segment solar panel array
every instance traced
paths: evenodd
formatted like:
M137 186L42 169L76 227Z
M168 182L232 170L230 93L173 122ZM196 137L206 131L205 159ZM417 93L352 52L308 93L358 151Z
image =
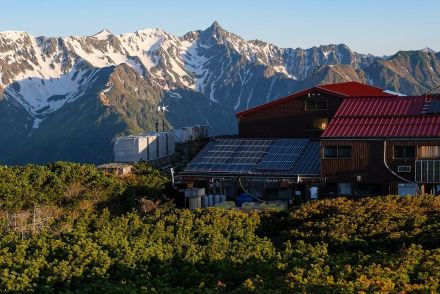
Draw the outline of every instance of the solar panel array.
M216 142L212 145L206 147L198 157L190 163L185 171L223 172L227 172L244 173L248 172L260 161L274 141L272 140L226 140Z
M267 140L248 140L227 139L219 141L211 142L192 160L185 170L187 172L245 174L319 174L319 165L320 161L319 152L319 142L312 142L307 139L289 139Z
M287 170L292 169L295 164L301 156L307 146L308 140L306 139L298 139L294 140L290 139L281 139L277 140L268 153L260 163L257 167L258 170Z

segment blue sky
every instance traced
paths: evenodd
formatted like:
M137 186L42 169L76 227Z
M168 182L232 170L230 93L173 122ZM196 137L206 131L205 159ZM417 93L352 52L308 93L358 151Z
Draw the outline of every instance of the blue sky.
M126 0L0 0L0 31L11 30L26 31L34 35L58 36L77 35L91 35L106 27L116 34L135 31L144 28L160 28L179 36L191 30L205 29L216 19L222 27L247 39L258 39L270 42L282 47L300 47L307 48L315 45L335 43L345 43L355 51L379 55L395 53L399 49L407 50L428 47L440 52L440 0L372 0L368 1L352 0L311 0L307 1L285 0L180 0L158 0L152 1Z

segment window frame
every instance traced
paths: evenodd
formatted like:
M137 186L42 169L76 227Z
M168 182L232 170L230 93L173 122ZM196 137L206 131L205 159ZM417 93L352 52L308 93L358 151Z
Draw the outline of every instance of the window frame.
M338 153L337 150L337 146L324 146L323 149L323 155L322 155L324 159L337 159L338 157L337 158ZM335 156L327 156L326 154L326 150L328 150L333 149L334 147L335 152Z
M417 150L416 146L410 145L397 145L393 146L393 159L403 160L407 160L416 159L417 157ZM396 156L396 153L400 153L395 151L398 148L403 148L403 156ZM413 151L414 155L406 155L408 152L405 150L409 148L415 150Z
M323 147L323 151L322 158L325 159L351 159L352 157L352 146L325 146ZM336 156L332 157L327 156L326 154L326 150L328 150L328 148L335 148L336 154ZM349 150L349 156L341 156L340 149L345 149Z
M338 157L336 158L345 159L351 159L352 155L352 147L350 146L338 146L337 151L337 155ZM340 154L340 150L343 149L349 150L349 155L347 156L341 156Z
M307 111L321 111L328 110L328 99L320 99L310 98L306 98L304 102L304 110ZM320 102L324 102L325 104L325 108L318 108L318 103ZM312 107L308 107L308 103L313 103Z

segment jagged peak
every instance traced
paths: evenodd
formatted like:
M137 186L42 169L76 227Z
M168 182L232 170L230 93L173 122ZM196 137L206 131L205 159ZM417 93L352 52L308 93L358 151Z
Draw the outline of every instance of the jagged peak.
M109 37L113 35L112 32L107 29L104 29L94 35L92 36L95 38L101 40L105 40L109 38Z
M182 39L189 41L192 41L198 38L201 32L201 30L194 30L196 31L191 31L182 36Z
M145 28L136 31L135 34L140 35L163 35L167 34L164 30L156 28Z
M210 28L216 29L220 29L221 30L222 28L216 19L211 25Z
M226 32L220 25L217 21L214 21L211 25L211 26L207 28L204 32L215 35L221 35L225 32Z
M257 39L253 39L255 40L249 40L248 42L257 46L261 46L274 45L267 42Z
M422 52L427 53L436 53L434 50L428 47L424 47L426 48L421 49Z
M0 36L4 36L9 38L12 39L17 39L28 36L30 35L26 32L22 31L2 31L1 33L0 31Z

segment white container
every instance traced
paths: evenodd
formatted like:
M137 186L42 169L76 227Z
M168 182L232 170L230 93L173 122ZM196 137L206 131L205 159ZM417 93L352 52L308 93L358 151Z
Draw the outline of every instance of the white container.
M226 202L226 195L220 195L220 203Z
M195 188L197 196L201 196L205 195L205 188Z
M189 197L187 198L188 200L188 206L190 210L193 210L197 208L200 208L201 198L202 197Z
M214 205L220 203L220 196L221 195L218 194L214 195Z
M173 133L169 132L168 134L167 132L167 154L170 155L174 154L175 152L175 141Z
M146 160L154 160L158 158L159 156L159 150L158 148L159 140L157 135L149 135L149 146L147 151L147 155L143 156L143 159Z
M212 194L209 194L208 197L208 207L210 207L214 206L214 198Z
M139 136L125 136L117 138L114 147L114 158L115 162L137 162L141 160L151 160L157 158L157 141L156 143L157 135L141 135Z

